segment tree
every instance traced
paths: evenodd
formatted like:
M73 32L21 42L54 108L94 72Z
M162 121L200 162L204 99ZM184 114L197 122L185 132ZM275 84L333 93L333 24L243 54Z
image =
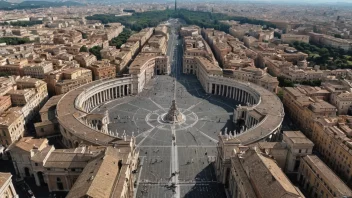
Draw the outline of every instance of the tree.
M282 89L280 89L277 94L277 95L280 99L282 102L283 98L283 94L284 94Z
M341 34L334 34L334 37L337 38L342 38Z
M30 38L26 38L10 37L3 37L1 38L0 39L0 43L6 43L6 45L18 45L28 43L32 42L28 39Z
M102 50L102 47L98 46L95 46L91 48L90 47L89 52L96 56L97 60L101 60L102 58L100 51Z
M86 46L82 46L80 49L80 52L88 52L88 48Z
M275 31L274 33L274 37L276 37L280 39L281 39L281 34Z
M155 11L151 11L140 13L134 13L130 16L117 16L110 14L98 14L91 16L86 17L86 19L91 20L99 20L104 24L112 22L118 22L123 24L127 28L129 28L134 31L140 31L142 28L155 26L161 22L166 20L171 17L183 19L187 24L192 25L197 25L201 27L208 28L212 28L224 31L228 33L230 26L223 24L219 23L220 20L233 20L240 21L240 23L244 23L255 24L264 26L268 28L276 28L276 26L272 23L260 20L251 19L244 17L229 16L225 14L220 13L216 13L196 11L192 11L183 9L180 9L175 12L172 10Z
M126 27L118 36L112 39L109 43L110 46L117 46L115 47L119 49L126 41L127 41L130 36L131 36L132 32L130 29L126 29Z

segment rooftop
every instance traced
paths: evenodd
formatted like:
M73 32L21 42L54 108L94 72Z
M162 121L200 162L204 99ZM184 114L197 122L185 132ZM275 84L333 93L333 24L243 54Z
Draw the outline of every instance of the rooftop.
M3 188L5 183L9 180L10 180L12 176L11 173L4 172L0 172L0 188Z
M294 143L299 144L308 144L312 146L314 145L312 141L307 138L301 131L284 131L284 136L285 136L289 139Z
M308 155L304 157L303 156L303 160L310 165L311 168L316 171L319 171L319 175L326 181L328 181L332 185L329 187L333 187L336 188L331 190L335 191L336 189L339 194L337 195L338 197L345 196L352 196L352 191L330 168L315 155Z
M125 149L121 150L110 147L107 147L105 151L100 154L94 159L88 163L79 177L74 184L67 197L82 197L86 196L93 197L106 198L110 198L116 188L123 187L125 180L125 167L121 168L125 165L129 153L129 149ZM121 190L117 193L121 193L122 188L118 190ZM116 193L114 196L118 196Z
M5 126L9 126L15 121L18 119L23 119L23 116L21 107L13 107L4 112L0 115L0 127L1 125Z
M50 110L52 108L56 106L60 100L64 95L62 94L60 95L56 95L51 97L40 110L40 113L46 112Z
M43 138L38 139L31 137L23 137L14 144L11 145L8 149L9 151L13 151L18 150L29 152L33 149L42 149L47 144L48 140Z

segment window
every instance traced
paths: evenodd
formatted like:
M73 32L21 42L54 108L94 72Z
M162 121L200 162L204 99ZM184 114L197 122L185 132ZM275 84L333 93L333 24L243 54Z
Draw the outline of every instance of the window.
M299 153L301 153L301 149L299 149Z
M57 182L56 180L57 186L58 191L59 190L63 190L64 188L63 189L63 184L60 178L57 178Z

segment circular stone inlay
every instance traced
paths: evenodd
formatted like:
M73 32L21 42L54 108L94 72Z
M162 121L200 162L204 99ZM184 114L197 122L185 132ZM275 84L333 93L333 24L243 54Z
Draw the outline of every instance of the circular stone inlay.
M170 130L170 126L174 125L176 131L180 130L184 130L188 128L193 127L198 121L198 115L193 112L189 110L185 109L179 109L182 119L178 122L172 123L174 122L165 121L165 116L167 115L168 109L164 108L166 109L159 109L150 113L148 113L145 119L148 125L154 128L157 128L161 130Z

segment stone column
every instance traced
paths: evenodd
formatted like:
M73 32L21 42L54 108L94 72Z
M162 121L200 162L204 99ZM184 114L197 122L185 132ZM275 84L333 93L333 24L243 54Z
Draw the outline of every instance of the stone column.
M242 102L245 103L245 98L246 94L243 90L242 92Z
M122 97L122 88L121 87L123 86L119 86L119 97Z
M37 186L40 186L40 183L39 178L37 174L38 174L38 172L34 172L34 174L33 174L35 178L35 182Z
M125 96L125 85L123 85L122 88L122 95Z
M222 85L222 91L221 96L224 96L225 90L225 85Z
M242 102L241 101L241 90L239 88L238 93L238 97L237 95L238 101Z
M133 95L133 84L130 84L131 88L131 95Z

